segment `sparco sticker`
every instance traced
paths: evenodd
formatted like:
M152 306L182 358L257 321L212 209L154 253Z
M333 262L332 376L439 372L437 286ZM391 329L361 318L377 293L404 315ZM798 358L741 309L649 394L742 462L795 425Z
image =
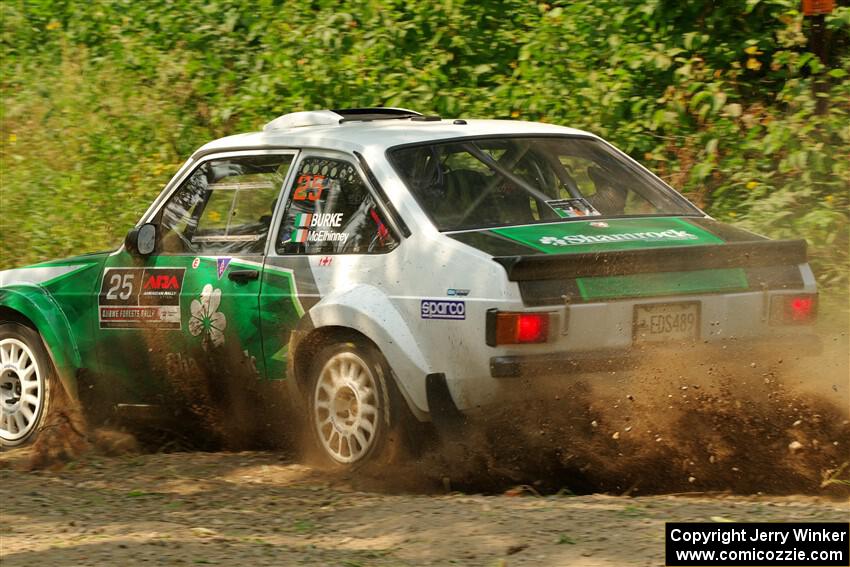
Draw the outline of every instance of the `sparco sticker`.
M461 320L465 319L465 302L453 300L421 300L421 318L426 319L448 319Z
M100 328L142 328L181 329L180 294L184 277L185 268L110 268L105 271L98 300L99 320Z

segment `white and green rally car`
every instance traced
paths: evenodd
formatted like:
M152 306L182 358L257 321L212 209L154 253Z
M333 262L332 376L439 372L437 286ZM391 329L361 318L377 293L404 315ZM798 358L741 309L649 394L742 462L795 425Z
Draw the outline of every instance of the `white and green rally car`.
M56 387L102 418L190 401L197 375L213 382L223 375L238 389L283 381L296 403L291 419L305 419L327 459L351 466L386 452L400 415L411 415L423 421L470 412L523 385L515 378L591 371L624 365L663 344L786 342L797 352L818 346L811 328L816 308L816 287L803 241L773 241L713 220L636 162L593 134L559 126L516 121L446 120L401 109L377 108L290 113L274 120L259 132L226 137L203 146L177 172L119 249L0 272L0 442L10 447L31 440L44 424Z

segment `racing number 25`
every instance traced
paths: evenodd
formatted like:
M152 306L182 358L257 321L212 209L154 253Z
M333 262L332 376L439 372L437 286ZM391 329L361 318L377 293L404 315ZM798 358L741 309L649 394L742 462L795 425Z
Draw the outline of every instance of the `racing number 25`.
M131 297L133 290L134 273L113 273L109 280L109 290L107 291L106 298L110 300L126 300Z
M293 200L303 200L316 201L321 199L321 194L326 187L325 176L321 175L302 175L298 177L296 188L293 194Z

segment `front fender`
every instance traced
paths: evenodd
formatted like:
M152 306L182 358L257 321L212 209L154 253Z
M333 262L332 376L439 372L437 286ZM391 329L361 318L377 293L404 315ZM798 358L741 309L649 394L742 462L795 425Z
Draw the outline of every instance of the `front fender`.
M76 373L81 367L81 355L66 315L48 291L38 285L20 285L0 288L0 306L10 309L29 319L35 326L43 340L65 390L74 400L78 399Z
M346 327L361 333L377 345L395 374L399 388L416 413L423 414L429 412L425 384L425 376L432 371L404 319L386 295L376 287L363 284L325 297L308 312L315 328L330 326Z

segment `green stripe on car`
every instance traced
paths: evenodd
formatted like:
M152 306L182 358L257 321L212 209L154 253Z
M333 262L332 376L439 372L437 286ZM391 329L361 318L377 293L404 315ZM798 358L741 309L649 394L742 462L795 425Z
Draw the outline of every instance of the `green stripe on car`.
M491 232L526 245L546 254L604 252L645 248L720 244L724 241L711 233L681 218L652 218L642 219L585 220L492 229Z
M732 269L704 270L684 272L650 273L608 277L578 278L576 282L582 298L586 300L598 300L628 297L650 297L668 295L741 291L748 289L748 281L744 270L739 268Z

